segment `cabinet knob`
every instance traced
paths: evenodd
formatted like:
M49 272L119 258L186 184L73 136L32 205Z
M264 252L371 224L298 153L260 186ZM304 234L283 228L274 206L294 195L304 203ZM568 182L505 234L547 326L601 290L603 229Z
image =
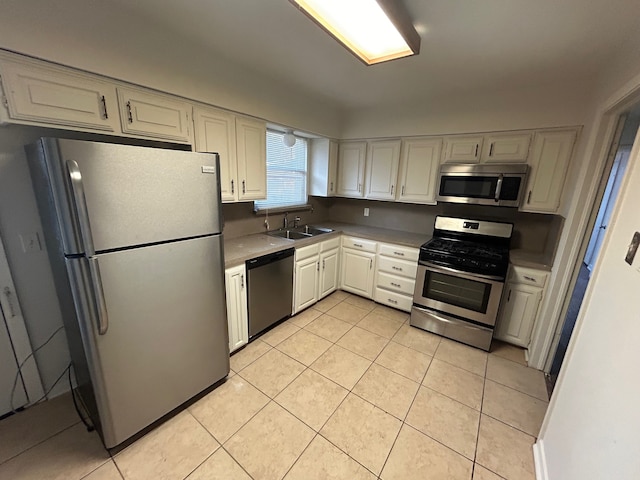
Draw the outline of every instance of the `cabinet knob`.
M128 101L126 105L128 114L128 119L129 123L133 123L132 110L130 101Z
M246 192L245 180L243 180L242 183L242 193L245 194Z
M231 193L234 194L234 181L232 178L231 183Z

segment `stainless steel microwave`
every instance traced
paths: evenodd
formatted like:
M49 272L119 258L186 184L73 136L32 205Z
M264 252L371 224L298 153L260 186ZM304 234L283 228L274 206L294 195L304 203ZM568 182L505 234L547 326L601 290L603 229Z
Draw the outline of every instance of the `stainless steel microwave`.
M520 207L526 186L526 179L529 166L520 164L446 164L441 166L438 181L438 191L436 197L437 202L461 203L499 206Z

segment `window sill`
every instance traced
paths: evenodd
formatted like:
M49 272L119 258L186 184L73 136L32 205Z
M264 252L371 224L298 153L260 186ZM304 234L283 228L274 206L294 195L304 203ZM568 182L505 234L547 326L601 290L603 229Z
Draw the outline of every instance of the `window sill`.
M258 215L262 215L284 213L298 211L313 211L313 206L310 204L296 205L292 206L269 208L256 208L254 203L254 214Z

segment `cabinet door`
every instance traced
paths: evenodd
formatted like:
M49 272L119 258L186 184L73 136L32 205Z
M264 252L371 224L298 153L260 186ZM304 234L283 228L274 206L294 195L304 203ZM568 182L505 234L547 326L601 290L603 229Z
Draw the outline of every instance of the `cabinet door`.
M295 268L295 285L294 314L318 301L318 296L319 257L316 255L297 262Z
M504 341L510 343L527 348L531 338L531 334L536 318L539 304L542 297L542 289L523 284L509 282L507 286L498 324L494 333L494 337Z
M338 249L323 252L320 256L320 271L319 286L318 301L337 289L338 283Z
M266 152L266 122L245 118L236 118L237 154L237 161L239 189L238 199L242 201L266 199L267 193Z
M527 192L524 205L520 210L534 212L558 213L565 179L577 134L576 130L562 130L560 131L548 131L536 132L529 161L530 168Z
M397 180L401 140L386 140L384 141L373 141L368 143L366 165L366 198L381 200L393 200L395 197L395 189Z
M115 87L86 75L78 74L71 71L62 72L53 68L3 61L0 68L10 118L22 122L69 127L107 132L119 132L119 126L116 91Z
M445 137L443 158L441 163L478 163L480 159L481 148L483 143L483 136L451 136L449 137Z
M245 265L240 266L228 269L225 272L228 330L229 334L229 348L231 352L248 343L248 327L247 304L247 297L245 277Z
M396 199L401 202L429 204L436 204L435 198L437 179L442 143L442 139L408 139L403 141L398 188Z
M349 142L339 144L338 167L338 182L337 195L349 197L361 198L364 197L364 189L363 183L365 167L366 142Z
M487 135L484 140L484 144L481 157L481 162L490 163L526 163L531 139L531 133L523 134L505 134Z
M237 178L235 120L233 115L220 110L198 108L194 110L196 151L201 152L215 152L219 154L220 160L220 172L221 194L222 202L232 202L238 199Z
M341 286L345 290L371 299L373 292L374 268L375 254L366 252L355 251L350 249L344 249L342 252L342 263Z
M337 188L337 168L338 142L324 138L309 140L310 156L310 165L309 170L310 174L309 185L309 195L328 197L335 195Z
M133 135L174 141L184 143L191 143L189 124L191 105L188 103L167 95L158 94L145 91L118 87L118 96L120 108L122 132Z

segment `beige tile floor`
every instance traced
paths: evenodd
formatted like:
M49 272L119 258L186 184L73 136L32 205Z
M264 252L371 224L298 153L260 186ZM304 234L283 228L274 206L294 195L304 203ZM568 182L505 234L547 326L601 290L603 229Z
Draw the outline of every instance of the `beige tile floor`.
M525 480L534 478L532 447L548 404L543 373L526 367L522 350L503 344L495 344L490 354L421 331L408 325L408 315L340 291L270 331L231 357L232 371L226 383L113 457L103 449L96 433L88 433L79 422L68 394L0 421L0 479L126 480L203 479L385 479Z

